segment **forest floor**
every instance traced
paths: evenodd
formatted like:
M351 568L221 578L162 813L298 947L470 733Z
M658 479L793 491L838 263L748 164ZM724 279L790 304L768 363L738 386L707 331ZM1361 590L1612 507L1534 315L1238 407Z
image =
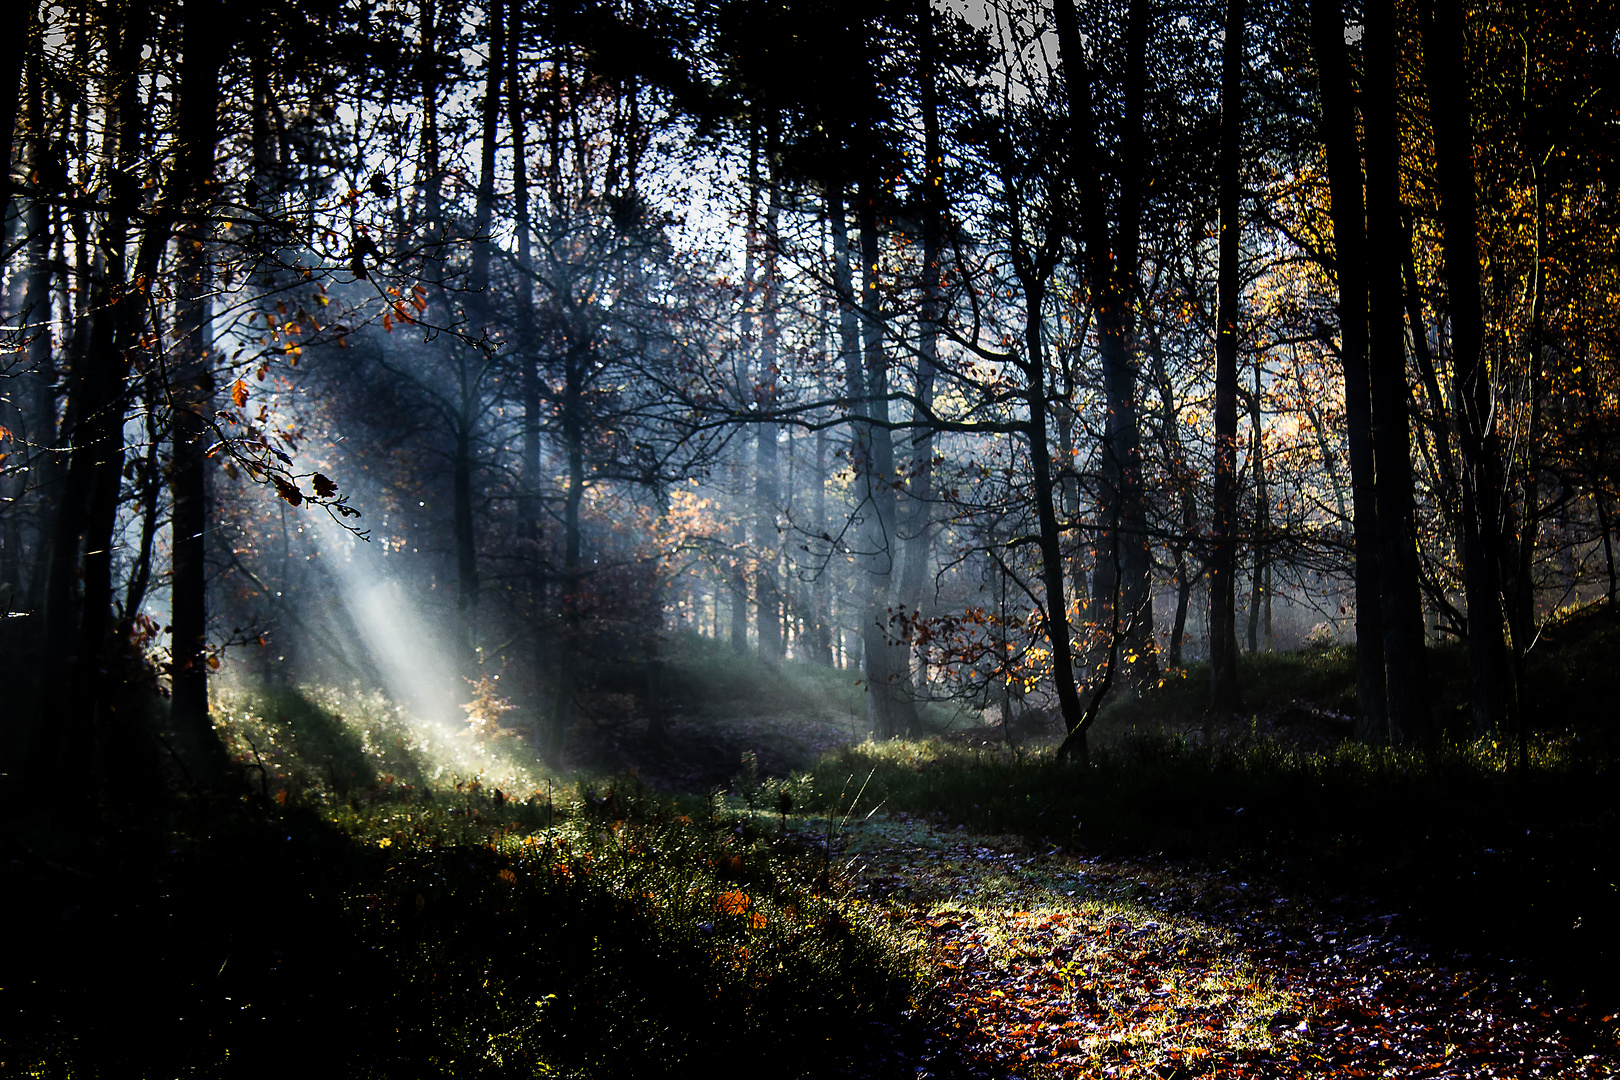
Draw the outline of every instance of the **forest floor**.
M1032 847L1017 836L990 837L933 828L921 819L898 815L855 822L834 839L851 891L921 937L933 975L938 1065L925 1054L917 1075L959 1075L964 1066L981 1075L1043 1077L1596 1077L1613 1075L1618 1061L1614 1018L1523 977L1497 975L1429 952L1404 934L1402 915L1347 897L1324 903L1186 865L1100 858Z
M1553 773L1521 790L1508 777L1466 772L1406 791L1386 774L1360 796L1394 800L1355 838L1318 806L1294 823L1259 790L1196 807L1209 791L1164 792L1185 824L1158 830L1139 818L1115 827L1088 815L1086 834L1040 843L1024 835L986 835L985 822L1018 817L976 794L945 796L946 771L993 798L996 778L1019 783L1061 732L1030 714L1011 730L961 717L916 746L914 767L939 778L940 796L882 792L859 806L883 805L866 820L800 819L799 840L825 848L828 831L850 894L917 938L931 971L934 1041L917 1074L1064 1077L1320 1076L1589 1077L1620 1075L1620 1004L1603 965L1614 908L1611 866L1601 774ZM1342 649L1245 657L1250 709L1212 724L1214 745L1330 762L1348 742L1355 708L1353 655ZM883 783L884 752L865 747L839 757L855 721L834 709L822 717L702 716L695 710L671 731L682 765L642 774L671 790L723 787L741 751L752 751L762 774L784 778L814 762L818 789L853 772L850 796L871 764ZM1600 706L1610 682L1598 658L1618 632L1606 610L1551 626L1534 676L1546 740L1605 761L1615 739ZM1093 743L1106 756L1118 748L1204 745L1203 684L1196 671L1179 673L1157 694L1110 707ZM1438 717L1464 719L1467 683L1455 649L1433 655ZM1382 857L1369 852L1409 824L1382 820L1415 809L1428 824ZM1150 786L1176 781L1150 764L1136 776ZM615 737L628 763L636 739Z
M517 737L480 742L415 721L379 694L330 688L220 694L215 720L249 786L212 809L183 797L133 810L44 800L0 827L0 891L11 923L43 929L0 951L0 1074L25 1061L28 1075L248 1075L268 1029L299 1045L338 1041L357 1075L658 1075L723 1060L745 1075L883 1077L1594 1077L1620 1075L1620 990L1610 974L1620 946L1620 816L1612 796L1620 733L1610 728L1620 621L1610 618L1566 632L1534 692L1561 727L1537 730L1528 774L1490 739L1413 755L1347 743L1354 659L1342 650L1248 658L1252 710L1217 725L1204 748L1199 673L1110 707L1087 767L1055 762L1038 713L1005 730L979 714L939 711L918 741L860 742L860 692L852 673L697 654L668 668L664 739L648 740L647 711L606 676L569 736L569 774L543 773ZM1455 684L1456 656L1435 664Z

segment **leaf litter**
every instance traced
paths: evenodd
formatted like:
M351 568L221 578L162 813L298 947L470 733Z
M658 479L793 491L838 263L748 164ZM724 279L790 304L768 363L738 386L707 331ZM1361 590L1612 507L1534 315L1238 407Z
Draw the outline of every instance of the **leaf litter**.
M925 1051L917 1076L958 1075L965 1065L979 1074L1055 1078L1437 1077L1602 1077L1616 1075L1616 1020L1523 979L1497 976L1429 954L1397 933L1399 917L1314 904L1217 873L1033 849L1022 839L933 830L923 820L896 816L849 823L834 840L852 894L916 933L932 972L932 997L925 1005L952 1046Z

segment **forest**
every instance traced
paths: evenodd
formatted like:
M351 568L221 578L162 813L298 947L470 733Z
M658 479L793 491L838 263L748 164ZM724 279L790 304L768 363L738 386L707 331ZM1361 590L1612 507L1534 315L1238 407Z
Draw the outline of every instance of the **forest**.
M0 594L0 890L17 943L0 963L0 1071L33 1076L257 1075L290 1051L351 1076L622 1076L730 1068L808 1076L1604 1076L1620 1062L1620 840L1616 840L1620 442L1620 5L1610 0L556 0L34 0L0 54Z

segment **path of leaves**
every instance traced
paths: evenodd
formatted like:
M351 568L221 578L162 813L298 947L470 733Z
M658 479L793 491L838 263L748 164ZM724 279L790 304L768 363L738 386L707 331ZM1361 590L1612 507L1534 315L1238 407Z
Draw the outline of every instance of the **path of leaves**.
M917 930L934 970L938 1007L960 1043L955 1054L937 1059L943 1076L963 1050L983 1073L1037 1077L1601 1077L1620 1072L1614 1018L1422 953L1394 933L1395 917L1334 919L1287 896L1214 877L1029 850L1016 840L933 832L917 821L893 820L853 825L840 842L855 892Z

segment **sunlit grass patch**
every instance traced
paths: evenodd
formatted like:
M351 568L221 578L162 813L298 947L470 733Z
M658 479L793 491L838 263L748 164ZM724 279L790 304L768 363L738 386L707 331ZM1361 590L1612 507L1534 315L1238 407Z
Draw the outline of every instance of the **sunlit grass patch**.
M239 687L217 690L213 703L213 719L230 755L242 769L250 786L285 803L287 799L341 800L353 791L382 790L404 796L473 783L523 800L546 790L551 778L514 739L480 738L476 726L444 719L419 718L380 692L333 686L311 686L298 689L270 691Z

